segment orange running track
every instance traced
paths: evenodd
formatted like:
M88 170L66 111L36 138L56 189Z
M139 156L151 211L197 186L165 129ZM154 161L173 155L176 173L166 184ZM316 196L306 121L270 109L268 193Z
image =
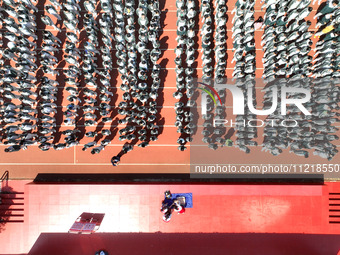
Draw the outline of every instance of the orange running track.
M176 91L174 49L177 45L176 38L176 11L175 0L163 2L162 19L165 26L160 37L161 47L164 53L159 61L164 69L165 73L165 80L163 90L159 97L159 101L164 101L160 112L163 129L157 142L151 142L148 148L137 148L123 156L119 167L112 167L110 161L111 157L118 154L121 150L123 143L118 140L117 133L111 143L98 155L92 155L89 150L84 153L81 149L84 144L94 140L84 137L76 147L59 151L50 150L46 152L41 151L35 146L30 146L28 150L11 153L3 153L4 145L0 144L0 165L2 169L10 171L10 178L19 179L33 179L37 173L150 173L189 173L190 155L190 148L183 152L178 151L176 142L179 136L174 125L175 121L174 105L176 101L171 95ZM301 163L301 158L285 150L281 155L275 157L269 154L261 151L261 147L253 148L247 156L247 163L253 164L270 163L284 164L289 163ZM232 57L232 17L231 12L234 7L236 0L227 1L228 12L227 33L228 38L227 43L228 56L227 77L231 79L233 70ZM263 51L260 45L263 30L255 31L255 38L257 50L257 64L256 77L261 77L263 70L262 61ZM231 164L239 164L244 163L244 153L235 148L229 148L226 160ZM331 162L321 158L310 155L307 164L340 163L340 157L338 153ZM312 23L310 30L315 31L316 20L312 18L318 7L317 3L313 6L313 11L308 17ZM264 10L261 10L261 3L257 0L255 6L255 18L264 15ZM197 67L197 75L201 78L201 51L198 47ZM262 141L262 128L258 128L260 145ZM122 91L117 89L119 97L116 101L116 106L120 101ZM67 91L63 96L63 105L66 106L68 101L66 99ZM259 103L263 94L259 92L257 96ZM85 131L93 131L95 127L87 127ZM312 37L314 49L317 39ZM334 141L334 145L340 146L340 141ZM201 43L198 30L198 46ZM119 117L115 117L113 123L117 123ZM121 79L117 77L117 88ZM70 128L62 126L60 131ZM41 11L43 6L38 5ZM115 128L113 133L119 130ZM333 180L338 178L331 176ZM198 22L200 28L202 23ZM340 127L339 123L334 125Z

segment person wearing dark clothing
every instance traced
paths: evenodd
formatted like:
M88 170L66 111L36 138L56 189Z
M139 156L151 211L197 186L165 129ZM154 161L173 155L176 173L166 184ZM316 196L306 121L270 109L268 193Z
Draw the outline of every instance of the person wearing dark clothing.
M111 162L113 166L118 166L120 161L120 157L118 156L114 156L113 158L112 156Z
M164 192L165 198L162 202L161 210L160 210L164 215L163 214L163 219L165 222L169 222L171 218L173 206L174 204L172 198L171 192L168 190Z
M5 152L15 152L20 150L21 149L26 149L26 146L18 145L13 145L9 147L4 149Z
M123 147L123 151L125 154L128 153L128 152L133 150L133 146L130 144L125 144Z

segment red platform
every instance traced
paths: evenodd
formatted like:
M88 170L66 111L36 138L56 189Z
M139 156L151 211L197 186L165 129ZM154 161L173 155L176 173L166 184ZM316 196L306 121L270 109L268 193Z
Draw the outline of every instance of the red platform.
M9 185L16 191L24 191L24 223L8 223L0 238L1 253L27 253L32 247L41 233L66 233L75 220L82 212L105 213L101 226L97 233L155 233L159 232L166 233L278 233L305 234L340 234L340 224L329 222L340 219L340 213L332 210L340 208L340 203L329 198L340 198L340 195L330 195L330 193L340 194L340 183L327 183L323 185L99 185L58 185L54 184L48 185L29 183L23 186L28 181L9 181ZM180 215L174 214L170 223L164 223L161 218L160 205L163 198L163 191L169 188L173 193L188 192L193 192L193 208L186 210L185 214ZM84 254L82 253L66 253L70 254ZM335 206L329 204L339 204Z

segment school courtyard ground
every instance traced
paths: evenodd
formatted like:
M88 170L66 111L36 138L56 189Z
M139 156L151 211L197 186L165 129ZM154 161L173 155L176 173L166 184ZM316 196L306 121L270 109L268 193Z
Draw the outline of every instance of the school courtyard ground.
M122 157L120 165L114 168L109 160L121 151L123 143L115 136L111 143L98 155L93 155L88 151L82 151L82 145L92 140L84 138L78 146L60 151L51 150L44 152L32 145L26 150L13 153L3 153L4 145L0 145L0 168L3 173L7 172L9 176L1 181L1 194L0 215L7 220L0 223L0 254L43 254L92 255L101 248L111 254L269 254L310 254L333 255L340 254L340 191L339 174L325 175L324 179L317 174L314 181L309 179L287 182L216 182L190 179L190 145L185 152L178 151L176 142L179 136L174 125L175 119L174 105L176 101L172 96L176 89L175 59L176 35L176 2L166 0L161 15L166 25L160 39L162 51L163 67L167 71L160 100L163 104L160 113L162 119L161 132L157 141L144 148L137 148ZM250 154L246 154L231 146L225 156L228 163L235 165L284 164L300 164L302 158L286 151L275 157L261 151L261 147L253 148ZM170 223L163 222L160 207L165 189L175 193L193 193L193 208L188 208L183 215L173 214ZM73 234L68 232L74 221L84 212L105 214L98 231L92 234ZM261 77L263 69L261 65L263 54L260 44L263 29L255 32L257 51L257 77ZM232 41L231 37L232 19L231 11L236 1L232 0L228 2L228 55L232 55ZM340 164L339 154L331 162L311 155L307 164ZM265 14L259 1L255 1L256 18ZM226 76L231 77L233 66L229 56ZM201 62L201 50L198 55L198 77L202 73ZM316 25L312 18L311 32ZM124 174L134 174L128 180ZM317 4L314 4L312 13L316 12ZM168 174L176 174L172 180ZM148 174L144 180L141 174ZM313 38L313 48L317 39ZM259 137L263 136L260 128Z

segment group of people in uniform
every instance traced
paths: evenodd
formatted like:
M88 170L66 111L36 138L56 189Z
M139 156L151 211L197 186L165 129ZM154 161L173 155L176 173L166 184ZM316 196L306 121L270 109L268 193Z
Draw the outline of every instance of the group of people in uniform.
M294 106L287 106L288 112L287 116L281 115L280 104L274 113L268 116L267 120L274 119L278 122L289 119L295 119L299 127L290 127L279 125L265 125L262 150L268 151L273 155L279 155L285 149L289 148L290 152L300 156L309 157L309 149L315 149L312 154L331 160L338 151L332 142L339 138L335 133L339 130L333 125L338 121L339 81L339 16L340 8L338 0L328 0L321 4L313 18L317 20L315 36L319 39L315 46L315 57L311 56L313 46L310 16L312 9L310 0L277 2L273 0L262 1L262 9L266 9L264 17L255 14L255 1L238 0L232 12L232 31L233 48L232 63L235 63L232 77L235 85L242 89L246 103L248 99L248 91L252 89L252 96L251 100L256 106L256 82L255 78L256 64L255 30L263 30L261 44L264 52L263 63L263 79L265 83L263 109L268 109L272 106L273 87L279 87L278 97L280 101L280 88L284 86L311 89L312 97L310 102L304 105L313 115L304 115ZM202 82L211 85L215 83L222 83L226 81L225 69L226 61L225 49L226 39L226 5L224 1L203 0L199 2L202 21L201 31L202 63ZM232 145L249 154L251 146L258 146L256 123L252 126L242 124L258 118L245 106L245 113L235 117L235 138L233 142L226 135L227 129L222 124L213 126L213 118L225 119L225 105L215 105L208 94L202 92L202 96L207 96L207 113L203 116L203 142L208 144L208 147L215 150L220 147ZM177 7L178 47L183 48L183 42L190 42L190 31L183 16L185 1L177 1ZM177 81L177 87L185 72L190 71L190 66L181 71L180 67L182 57L176 54ZM190 106L196 104L188 98L181 100L182 97L178 90L173 96L183 102L187 101ZM225 91L217 91L223 102L225 101ZM290 98L300 98L302 94L294 94ZM180 103L175 104L177 114L177 108ZM195 125L195 121L187 125Z
M152 141L156 141L160 130L157 122L159 117L156 100L161 83L160 75L161 67L158 63L161 54L159 38L160 27L160 17L159 2L155 0L138 2L127 0L123 2L116 0L85 1L67 0L62 2L51 0L49 4L44 5L43 14L38 16L37 1L15 1L9 0L2 3L0 17L2 26L1 71L0 103L1 125L1 138L6 145L12 145L4 150L10 152L25 149L30 145L39 144L39 148L45 151L51 148L58 150L78 145L82 136L94 139L83 145L83 152L90 148L92 154L98 153L111 143L112 137L114 110L111 99L116 91L111 76L113 72L113 53L116 58L117 68L122 80L120 87L124 92L122 100L118 105L118 115L124 116L118 121L118 125L127 125L119 130L119 140L129 142L122 147L125 153L133 149L132 141L140 141L138 146L145 147ZM60 102L61 94L66 95L67 104L63 107ZM42 29L37 29L37 22L41 22L46 26ZM55 136L62 136L64 141L60 142ZM67 130L60 130L62 126L67 126ZM88 128L95 127L97 130L85 130ZM107 129L105 123L112 124ZM139 34L136 39L136 28ZM65 43L60 39L65 37ZM42 48L37 47L38 42Z

